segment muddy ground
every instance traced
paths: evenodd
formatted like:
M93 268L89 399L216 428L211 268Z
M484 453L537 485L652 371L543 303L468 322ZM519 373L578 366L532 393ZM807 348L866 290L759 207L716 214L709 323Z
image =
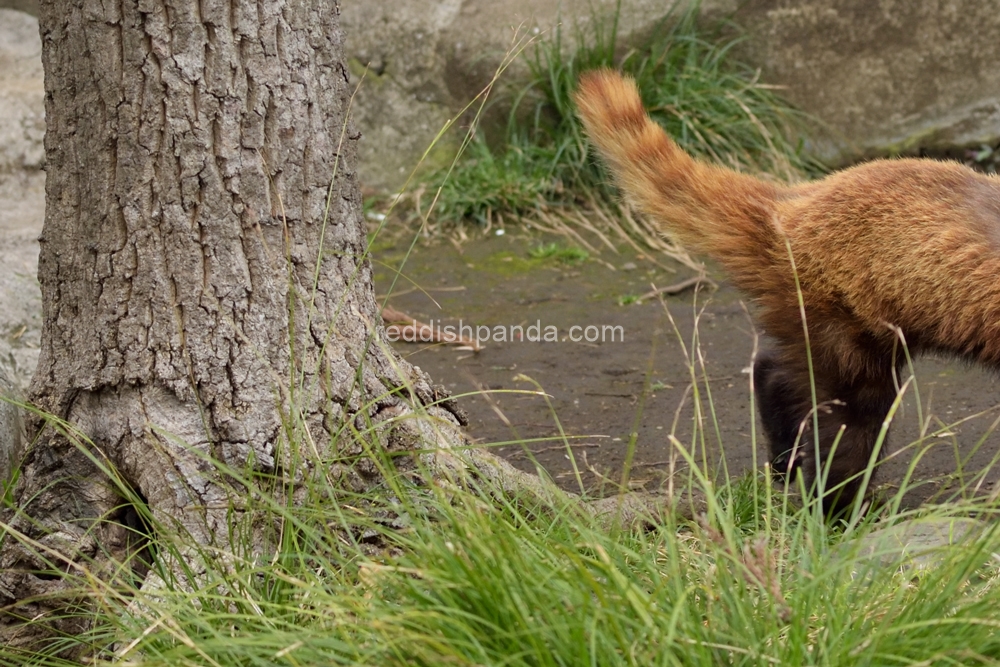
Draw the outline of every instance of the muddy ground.
M388 302L395 308L436 325L490 326L491 338L478 353L432 344L396 344L400 352L457 395L469 414L471 435L527 471L538 461L565 489L612 490L620 484L632 433L636 434L627 484L653 490L683 468L683 455L671 443L671 434L715 475L740 475L754 466L755 440L758 463L766 459L765 446L754 433L747 369L751 362L756 334L741 298L720 273L709 271L720 285L719 291L684 294L639 304L619 305L623 300L692 276L691 270L661 256L645 256L623 247L618 255L608 250L582 261L531 258L531 250L552 241L567 249L567 239L544 238L516 229L501 235L480 235L458 247L446 241L416 245ZM922 482L910 503L964 484L977 484L977 476L1000 451L1000 437L990 434L1000 394L995 376L948 360L922 359L916 367L923 416L932 433L921 441L918 414L912 393L908 395L893 428L893 454L880 478L890 486L903 479L915 452L922 452L914 477ZM0 255L8 269L0 281L0 367L16 386L25 387L37 359L41 306L35 274L44 200L42 173L0 183ZM378 238L374 244L377 292L384 295L411 239L400 233L392 243ZM621 327L614 340L570 341L573 326ZM558 342L530 342L536 322L542 335L558 330ZM989 492L1000 475L1000 465L997 474L988 474L977 490ZM521 325L524 339L510 341L510 325ZM492 340L497 325L505 327L508 341ZM705 428L693 429L696 402ZM697 392L692 391L691 358L698 379ZM540 397L532 380L547 393Z
M533 471L536 460L563 488L616 489L630 456L630 437L634 434L628 486L654 489L684 469L684 457L670 436L713 475L740 475L766 460L766 449L752 413L748 371L757 339L762 347L768 341L756 332L745 303L720 272L708 269L720 288L624 305L630 298L690 277L693 271L661 256L654 258L623 247L618 255L607 250L582 261L531 258L532 249L554 240L512 230L501 236L489 234L458 246L448 243L418 244L405 263L388 304L433 326L489 326L491 338L478 353L430 343L396 343L398 350L458 396L469 414L471 435L523 469ZM909 505L931 497L943 499L963 486L989 493L1000 476L1000 466L992 465L1000 439L994 432L999 394L996 376L951 360L926 358L915 364L916 379L892 425L892 452L879 475L885 491L892 493L914 464ZM376 289L384 297L410 240L404 238L393 243L375 242ZM574 326L621 327L619 337L588 342ZM527 340L536 333L554 335L558 329L558 342ZM493 340L497 325L505 328L507 341ZM534 382L546 392L538 396ZM921 417L926 426L921 440Z

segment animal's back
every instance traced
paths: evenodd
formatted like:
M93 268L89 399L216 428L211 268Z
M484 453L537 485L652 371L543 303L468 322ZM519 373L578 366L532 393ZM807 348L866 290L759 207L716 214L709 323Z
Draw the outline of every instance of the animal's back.
M802 187L806 194L778 204L778 219L791 244L800 281L807 293L816 292L815 298L836 299L874 335L892 337L889 324L900 327L911 346L948 350L990 362L1000 361L1000 179L978 174L960 164L911 159L874 161L833 175Z
M868 339L890 345L894 335L890 325L902 328L910 345L949 350L993 363L1000 361L1000 249L1000 179L977 174L961 164L909 159L873 161L800 186L783 186L694 160L676 145L646 114L634 83L606 69L583 76L577 100L588 134L601 150L624 191L641 209L686 243L720 262L736 285L761 304L761 318L771 334L789 339L799 327L796 286L784 241L790 243L811 326L843 350L842 363L852 366L850 345Z

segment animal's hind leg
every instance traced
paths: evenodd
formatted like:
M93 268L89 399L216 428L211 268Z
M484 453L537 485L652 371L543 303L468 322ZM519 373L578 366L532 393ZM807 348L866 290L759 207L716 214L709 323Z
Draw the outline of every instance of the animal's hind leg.
M811 405L811 395L802 395L802 385L789 370L781 365L778 354L772 350L759 355L753 367L753 377L756 402L770 450L772 469L778 474L788 474L796 467L799 459L796 453L800 439L801 425Z
M867 376L844 379L839 372L817 367L814 372L817 401L814 420L809 370L772 351L758 359L754 369L754 382L762 423L771 448L772 465L776 473L788 473L798 469L802 471L807 487L814 492L821 485L823 489L823 503L828 511L837 512L850 506L861 489L863 472L870 461L895 394L890 365L883 367L874 359Z

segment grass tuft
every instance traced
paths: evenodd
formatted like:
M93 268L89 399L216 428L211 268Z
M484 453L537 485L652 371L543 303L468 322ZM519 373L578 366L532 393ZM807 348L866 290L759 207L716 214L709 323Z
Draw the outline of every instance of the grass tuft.
M606 523L571 504L542 503L509 496L489 484L415 486L402 477L360 496L336 489L318 475L302 488L309 501L299 505L260 493L234 529L233 553L204 552L198 559L205 571L179 578L170 563L192 556L170 530L157 525L155 576L142 588L95 588L93 580L80 576L80 592L99 603L97 623L85 637L65 638L51 648L72 650L74 641L85 644L94 664L151 667L210 665L216 667L354 665L700 665L995 664L1000 658L1000 592L996 554L1000 549L1000 531L986 527L956 544L935 547L918 561L887 540L873 540L872 529L913 518L890 509L880 522L830 526L815 508L791 506L779 490L752 474L707 493L706 513L692 523L668 515L641 528L608 530ZM72 663L49 653L26 654L11 646L0 648L0 665L64 666ZM943 521L976 512L995 519L995 510L982 503L925 509L921 521ZM249 536L270 533L269 551L252 546Z
M781 99L773 87L760 83L759 72L733 58L732 49L740 40L733 25L724 22L707 28L699 22L699 2L692 2L681 8L677 4L650 34L630 48L623 49L619 32L619 7L609 16L597 14L575 28L572 48L567 48L561 24L548 38L536 43L528 59L529 81L512 95L510 116L503 142L492 148L477 134L454 169L439 172L430 179L430 191L441 190L433 217L445 222L472 221L489 226L496 216L530 217L540 209L558 209L586 202L610 203L616 199L604 169L591 155L571 97L581 73L595 68L614 67L634 77L650 114L688 151L738 170L772 174L784 180L796 180L804 174L819 171L819 165L805 156L798 140L806 125L806 118Z
M568 247L563 247L559 244L554 242L537 245L529 250L529 255L532 259L541 260L553 260L563 264L574 264L584 261L589 258L589 253L585 250L574 246Z

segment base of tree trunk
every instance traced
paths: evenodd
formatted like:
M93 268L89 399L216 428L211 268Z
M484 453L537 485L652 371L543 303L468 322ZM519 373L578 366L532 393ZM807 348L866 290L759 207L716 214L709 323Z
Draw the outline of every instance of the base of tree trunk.
M150 573L149 525L144 518L148 510L131 504L147 502L145 498L130 497L112 468L99 466L99 453L54 431L51 437L38 442L22 469L22 483L31 486L35 480L47 480L50 486L32 499L29 511L6 517L7 536L0 555L0 644L39 650L57 637L86 633L97 610L88 599L110 589L125 591L144 586L143 577L152 576L154 589L163 581ZM679 498L649 493L630 493L590 500L560 489L552 481L518 469L488 451L471 447L458 422L439 409L433 416L424 413L395 421L390 439L415 445L418 456L394 460L426 483L454 485L458 489L474 484L516 501L540 507L573 508L597 520L606 530L650 527L661 524L668 513L681 520L692 519L707 509L704 495L685 491ZM185 581L192 572L204 571L205 526L215 526L224 531L239 519L241 499L246 497L246 489L217 478L206 487L230 492L215 509L205 507L199 516L195 532L187 531L189 563L159 564L173 569L176 580ZM167 516L160 525L173 533L172 541L187 530L181 518ZM231 546L217 538L210 551L223 559ZM56 469L78 470L90 467L91 475L62 477ZM255 553L268 554L275 548L263 542L250 546ZM82 515L102 518L81 523ZM352 487L350 476L340 478ZM92 582L83 590L81 581Z

